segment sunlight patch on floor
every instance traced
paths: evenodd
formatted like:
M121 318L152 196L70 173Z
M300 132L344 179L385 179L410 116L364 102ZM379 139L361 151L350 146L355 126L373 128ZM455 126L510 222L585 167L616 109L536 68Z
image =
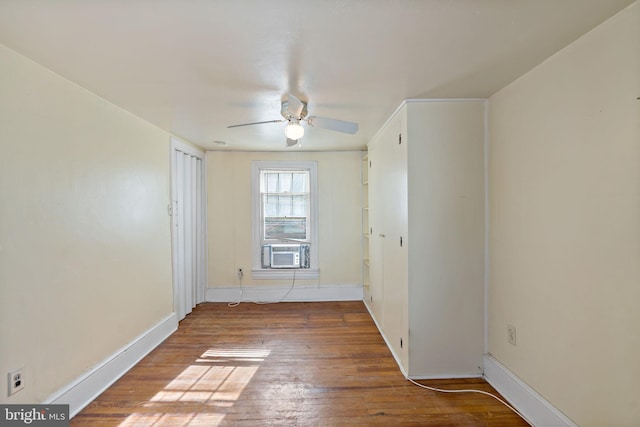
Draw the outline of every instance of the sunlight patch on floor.
M210 349L203 353L199 361L211 361L222 362L227 360L240 361L262 361L270 355L270 350L264 349Z
M234 402L238 399L259 368L259 363L270 355L270 350L260 349L217 349L211 348L206 351L190 365L174 378L161 390L156 393L144 406L152 411L159 410L166 404L185 403L206 403L209 408L221 408L233 406ZM142 413L133 413L119 426L123 427L137 425L154 426L173 425L188 426L199 425L214 426L218 425L224 417L223 413L208 412L198 413L187 412L183 413L176 412L176 406L172 405L168 412Z
M133 414L127 418L124 422L120 424L120 427L146 426L150 427L155 426L216 426L220 424L224 418L224 414L206 413L156 413L152 414Z

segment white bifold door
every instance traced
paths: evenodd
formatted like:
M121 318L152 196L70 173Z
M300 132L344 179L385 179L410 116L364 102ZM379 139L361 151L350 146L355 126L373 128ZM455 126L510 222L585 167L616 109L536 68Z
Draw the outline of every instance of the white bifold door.
M191 312L195 305L205 300L205 276L206 272L205 257L205 218L203 153L188 144L172 139L171 149L172 173L172 226L174 309L180 321Z

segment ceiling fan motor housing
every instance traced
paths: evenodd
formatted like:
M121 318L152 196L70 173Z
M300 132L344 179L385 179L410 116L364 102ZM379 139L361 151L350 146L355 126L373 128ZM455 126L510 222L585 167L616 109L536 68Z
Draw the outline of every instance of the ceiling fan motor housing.
M283 100L281 104L281 114L285 119L289 120L293 118L295 118L299 120L303 119L307 116L308 112L306 103L303 103L303 107L301 112L299 116L293 116L289 110L289 104L288 100Z

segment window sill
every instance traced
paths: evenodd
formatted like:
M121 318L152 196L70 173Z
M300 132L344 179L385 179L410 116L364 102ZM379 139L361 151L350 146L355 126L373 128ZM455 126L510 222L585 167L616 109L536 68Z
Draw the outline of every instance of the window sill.
M318 279L319 275L319 269L252 269L252 279L293 279L295 276L295 279Z

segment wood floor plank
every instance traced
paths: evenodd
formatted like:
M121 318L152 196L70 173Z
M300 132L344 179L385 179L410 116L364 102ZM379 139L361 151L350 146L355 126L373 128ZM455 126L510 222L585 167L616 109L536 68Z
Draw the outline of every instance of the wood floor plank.
M493 427L528 426L525 421L491 397L479 394L444 394L419 388L404 378L362 302L243 304L233 307L218 303L201 304L181 322L176 332L70 421L73 426L354 426L484 426ZM473 388L494 393L492 387L480 378L425 381L421 383L445 389Z

